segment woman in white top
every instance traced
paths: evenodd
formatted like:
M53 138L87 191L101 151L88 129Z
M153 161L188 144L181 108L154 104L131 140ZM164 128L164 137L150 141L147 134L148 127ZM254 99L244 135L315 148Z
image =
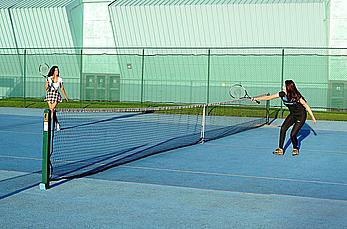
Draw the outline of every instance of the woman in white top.
M68 98L66 92L64 88L63 81L61 77L59 77L59 68L56 66L52 66L49 72L47 80L45 84L45 88L47 93L45 100L48 104L50 111L51 109L51 114L52 120L56 123L56 127L58 131L60 128L58 121L56 117L55 110L56 107L59 102L62 102L62 97L58 90L60 88L67 102Z

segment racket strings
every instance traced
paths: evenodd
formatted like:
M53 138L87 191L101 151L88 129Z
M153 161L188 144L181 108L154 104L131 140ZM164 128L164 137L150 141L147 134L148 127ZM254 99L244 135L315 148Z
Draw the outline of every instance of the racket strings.
M41 75L46 76L48 75L49 70L49 66L45 64L41 64L39 67L39 71Z
M230 95L234 98L244 98L246 96L246 92L244 88L239 86L235 86L231 87L230 91Z

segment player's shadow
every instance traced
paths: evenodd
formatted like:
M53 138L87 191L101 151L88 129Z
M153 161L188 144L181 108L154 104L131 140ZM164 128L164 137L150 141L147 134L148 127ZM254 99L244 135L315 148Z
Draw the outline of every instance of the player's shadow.
M314 135L318 135L317 134L312 127L305 123L297 135L298 142L298 146L299 150L301 148L301 144L304 139L308 137L311 133L311 131ZM291 141L290 138L289 138L284 147L285 152L290 145L291 145Z

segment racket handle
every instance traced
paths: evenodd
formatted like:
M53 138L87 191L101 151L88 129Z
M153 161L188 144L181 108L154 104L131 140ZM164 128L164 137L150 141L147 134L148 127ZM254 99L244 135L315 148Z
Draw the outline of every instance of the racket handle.
M260 101L256 100L255 98L251 98L252 103L253 102L257 102L255 103L260 104Z

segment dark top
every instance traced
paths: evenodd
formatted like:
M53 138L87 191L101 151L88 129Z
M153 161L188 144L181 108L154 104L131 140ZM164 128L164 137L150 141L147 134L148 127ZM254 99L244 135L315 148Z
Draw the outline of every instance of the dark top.
M285 105L286 105L291 113L296 114L301 114L306 111L305 107L298 101L300 100L289 100L286 95L284 91L280 91L282 92L279 92L279 96L280 96L284 104Z

